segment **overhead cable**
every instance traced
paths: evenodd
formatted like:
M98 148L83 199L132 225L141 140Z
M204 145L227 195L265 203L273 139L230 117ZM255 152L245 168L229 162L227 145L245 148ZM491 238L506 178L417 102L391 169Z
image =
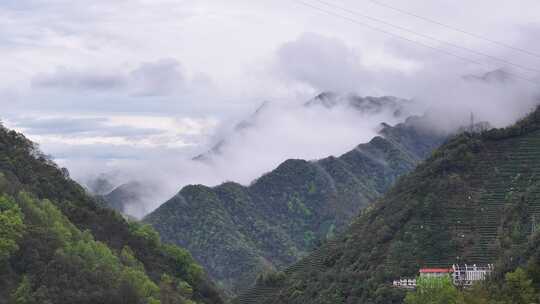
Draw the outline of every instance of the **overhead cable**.
M362 22L355 19L314 5L302 0L292 0L302 5L329 15L343 19L350 22L370 29L374 31L380 32L392 37L400 39L406 41L410 43L416 44L421 46L443 54L457 58L463 61L471 63L476 65L487 66L486 64L477 60L465 57L454 53L444 49L440 48L415 40L408 38L403 36L367 23ZM534 80L516 73L505 71L509 76L529 82L538 86L540 86L540 83Z
M449 45L455 48L464 50L477 55L483 56L492 60L496 61L525 70L540 73L540 70L532 67L528 67L521 64L515 63L508 60L466 47L434 37L429 35L423 34L411 29L388 22L387 21L369 16L358 11L345 8L345 7L334 4L327 1L319 0L312 0L323 4L324 5L341 10L350 14L354 15L386 25L406 32L411 33L417 36L444 44Z
M408 15L439 26L467 35L474 38L486 41L493 44L526 54L535 57L540 58L540 54L529 50L514 46L504 42L498 41L482 35L476 34L472 32L465 30L459 28L454 26L443 23L436 20L413 13L387 4L377 0L366 0L379 6L396 11L400 13Z

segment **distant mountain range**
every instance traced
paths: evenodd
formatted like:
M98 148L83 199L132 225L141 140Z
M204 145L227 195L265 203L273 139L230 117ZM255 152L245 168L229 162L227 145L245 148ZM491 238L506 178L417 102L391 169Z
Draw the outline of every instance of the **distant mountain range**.
M479 75L467 75L463 76L463 79L468 81L484 83L499 84L503 84L511 82L515 80L513 76L504 69L498 69Z
M353 94L348 94L344 95L332 92L323 92L311 100L305 103L305 107L322 106L328 108L333 108L339 106L345 106L364 114L379 114L386 111L396 117L407 117L407 105L411 104L412 101L391 96L374 97L366 96L368 97L363 97Z
M247 187L231 182L212 188L201 185L185 186L177 195L146 217L144 221L154 226L160 233L164 241L185 246L206 269L210 275L225 290L232 294L243 291L253 283L260 272L284 268L298 260L325 240L344 230L358 212L383 194L401 176L411 171L438 146L445 141L447 135L434 132L425 125L425 118L411 117L404 123L394 126L382 124L379 136L339 157L330 157L316 161L288 160ZM339 99L360 111L379 111L388 106L396 115L400 115L401 102L396 98L354 98ZM305 105L331 107L336 106L335 98L329 98L327 94L322 94Z
M105 201L108 206L126 215L133 216L139 218L149 213L148 206L163 199L157 194L165 192L158 182L148 179L144 180L134 180L118 184L119 179L116 173L108 173L89 178L83 181L89 192ZM409 116L412 101L389 96L381 97L362 97L352 94L339 94L331 92L324 92L307 101L302 105L301 110L306 111L313 109L323 110L318 114L323 115L327 111L340 107L358 113L358 120L375 117L376 115L402 121ZM249 116L233 126L232 130L217 138L214 145L208 151L193 158L194 161L203 162L210 166L214 165L213 161L223 156L232 149L242 149L242 147L234 147L239 143L234 139L244 136L246 132L250 132L259 127L264 123L268 124L268 116L281 114L275 110L278 105L265 101Z
M413 102L409 100L389 96L379 97L363 97L353 94L340 94L332 92L324 92L303 104L304 108L307 110L318 107L330 110L337 107L342 107L350 109L358 113L361 120L363 115L368 116L373 116L379 114L386 114L390 117L399 118L403 120L411 115L410 107ZM231 132L216 140L216 142L208 151L193 158L193 160L210 162L215 156L220 156L225 148L230 144L232 137L240 136L245 132L257 127L262 117L269 111L273 105L271 102L265 101L248 117L235 125Z

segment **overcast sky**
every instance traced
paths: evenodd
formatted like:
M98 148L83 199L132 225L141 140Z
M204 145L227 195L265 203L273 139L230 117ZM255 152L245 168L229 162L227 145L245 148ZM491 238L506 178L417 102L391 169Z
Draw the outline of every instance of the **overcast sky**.
M429 98L421 94L435 85L428 80L439 80L440 87L453 90L440 82L469 74L480 74L506 65L434 40L424 39L426 35L513 62L514 71L524 78L536 78L540 67L540 58L511 50L386 8L368 0L325 0L350 12L314 0L245 0L199 0L195 1L169 0L0 0L0 92L1 118L7 126L24 132L61 163L67 165L78 177L87 170L84 163L107 167L122 159L160 158L164 155L195 155L210 145L219 129L247 115L265 100L287 103L302 102L322 91L356 92L361 95L395 95L407 98ZM446 24L539 54L540 1L535 0L510 1L466 0L383 0L382 2ZM474 64L359 25L364 23L481 63ZM362 17L369 16L421 33L422 37ZM309 6L315 6L343 16L330 15ZM438 90L436 96L448 96L448 91Z

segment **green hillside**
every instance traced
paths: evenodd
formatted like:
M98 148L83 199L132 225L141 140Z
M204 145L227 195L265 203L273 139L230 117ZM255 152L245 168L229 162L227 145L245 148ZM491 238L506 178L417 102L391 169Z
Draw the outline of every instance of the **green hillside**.
M286 275L273 274L278 278L267 282L260 280L257 286L237 299L236 303L402 303L404 293L389 286L392 279L414 275L420 267L431 266L447 267L453 263L483 264L494 263L496 271L490 292L486 292L486 297L493 297L506 288L502 281L502 275L520 266L526 268L531 278L530 284L540 290L539 226L540 220L540 108L508 129L495 129L479 134L463 134L453 139L438 150L412 173L401 179L384 197L362 212L343 234L286 271ZM496 303L523 303L510 300Z
M134 222L128 222L118 213L102 206L99 202L87 195L83 188L69 178L67 170L59 168L37 149L36 145L20 134L0 127L0 303L28 304L33 303L194 303L224 303L213 285L207 278L202 269L185 249L162 244L158 234L150 227Z
M383 193L402 175L410 171L436 147L444 141L444 136L427 131L422 126L423 118L411 118L405 123L393 127L384 125L380 136L339 157L331 157L316 161L288 160L273 171L259 178L247 187L234 183L226 183L214 188L198 185L185 187L173 198L145 218L145 222L152 224L161 234L164 241L175 243L187 248L208 271L209 275L230 293L236 293L252 285L258 273L283 268L294 263L326 239L343 230L360 210Z

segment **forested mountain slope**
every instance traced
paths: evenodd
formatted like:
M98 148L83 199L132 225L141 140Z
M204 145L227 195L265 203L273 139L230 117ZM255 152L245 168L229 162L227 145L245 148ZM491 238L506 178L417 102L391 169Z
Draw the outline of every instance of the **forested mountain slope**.
M538 229L540 221L540 108L513 126L505 129L494 129L480 134L463 134L450 141L438 150L412 173L401 179L384 197L364 211L345 232L282 274L277 274L260 281L256 287L237 299L237 303L402 303L404 293L388 286L393 279L415 275L420 267L429 266L447 267L453 263L480 264L495 263L496 274L493 281L519 266L527 267L532 278L529 284L540 287L540 234Z
M0 303L203 303L224 303L213 285L209 282L200 266L195 263L188 252L178 247L162 244L157 233L148 226L126 221L120 214L103 206L87 194L83 188L69 178L67 170L59 168L39 151L36 146L21 134L0 127Z
M247 187L231 182L212 188L200 185L186 186L173 198L145 218L146 222L152 224L160 233L165 241L181 245L188 248L214 279L226 290L235 293L252 285L258 273L268 270L281 269L293 263L317 246L323 240L344 229L360 210L383 193L402 175L409 172L435 148L444 141L445 136L430 131L423 126L424 118L412 118L394 127L384 125L378 137L339 157L331 157L317 161L287 160L276 169L258 179Z

